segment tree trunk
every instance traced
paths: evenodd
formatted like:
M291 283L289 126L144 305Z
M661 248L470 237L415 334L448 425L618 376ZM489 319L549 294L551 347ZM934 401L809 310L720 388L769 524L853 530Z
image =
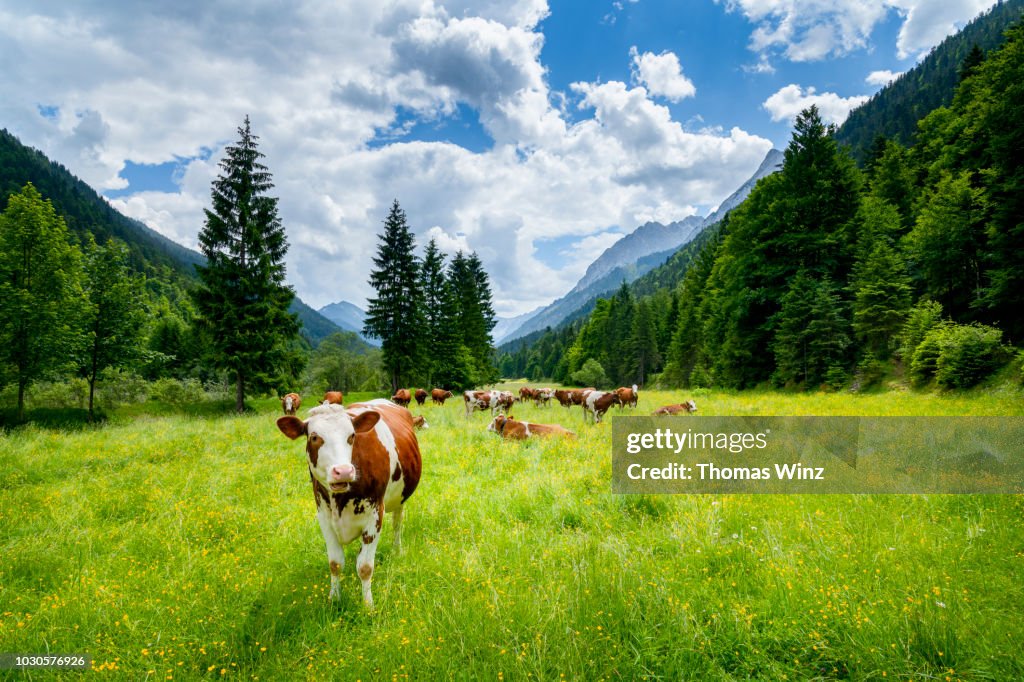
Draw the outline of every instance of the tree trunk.
M26 383L23 378L19 378L18 389L17 414L17 421L20 423L24 421L25 412L24 409L24 398L26 386Z
M238 371L236 374L236 411L240 413L244 412L244 380L242 372Z

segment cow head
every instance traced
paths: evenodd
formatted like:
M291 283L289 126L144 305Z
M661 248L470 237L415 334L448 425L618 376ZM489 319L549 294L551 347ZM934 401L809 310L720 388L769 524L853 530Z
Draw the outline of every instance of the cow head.
M499 414L499 415L494 418L488 427L488 431L497 433L501 434L503 431L507 420L505 416Z
M697 411L697 407L694 400L690 399L685 405L689 412L693 413Z
M352 418L341 405L321 405L310 410L309 419L305 422L294 416L285 416L277 420L277 424L282 433L293 440L303 435L307 436L306 447L309 469L313 477L328 490L334 493L346 492L359 478L358 463L353 461L353 445L357 436L372 431L380 418L380 414L370 409Z

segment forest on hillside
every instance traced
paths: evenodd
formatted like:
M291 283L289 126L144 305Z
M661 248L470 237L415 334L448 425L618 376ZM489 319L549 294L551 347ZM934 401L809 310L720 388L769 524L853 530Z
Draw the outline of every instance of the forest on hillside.
M877 137L861 169L813 107L799 115L781 172L761 180L748 199L690 250L679 253L664 269L600 302L589 318L507 349L498 363L504 375L603 385L656 381L668 386L717 386L741 388L764 384L812 388L871 385L898 370L914 384L961 388L974 385L1005 364L1024 340L1024 210L1020 193L1024 182L1024 27L1008 30L1005 44L982 59L964 63L951 105L936 108L919 121L912 145ZM659 277L671 285L657 287Z

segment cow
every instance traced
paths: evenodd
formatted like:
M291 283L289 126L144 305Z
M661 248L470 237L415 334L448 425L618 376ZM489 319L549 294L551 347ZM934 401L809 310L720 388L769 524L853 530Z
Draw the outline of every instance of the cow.
M585 399L588 394L596 390L594 387L587 387L589 388L573 389L570 392L571 405L580 405L585 407Z
M322 404L330 404L343 405L343 396L342 392L336 391L329 391L324 394Z
M497 415L488 427L488 431L494 432L507 439L522 440L535 436L559 436L569 438L576 438L575 433L559 425L539 424L516 420L509 416Z
M289 393L281 398L282 406L285 415L294 415L300 407L301 403L300 395L296 393Z
M398 389L391 399L396 404L404 407L408 406L412 399L412 395L408 389Z
M561 406L568 408L573 405L571 393L571 390L562 389L554 390L554 396L558 401Z
M533 399L535 395L535 390L525 386L520 388L519 392L520 400L524 402L529 399Z
M504 412L506 415L513 405L518 399L515 395L510 392L492 390L490 400L492 416L497 412Z
M540 388L538 389L534 389L533 394L534 403L537 407L550 405L550 399L553 397L554 393L553 389L547 388Z
M483 410L491 409L491 398L492 392L468 390L464 392L464 400L466 413L466 417L469 418L472 412L476 410L484 411Z
M421 429L425 429L429 428L429 424L426 422L425 418L421 415L413 416L413 424L414 428Z
M434 388L431 392L431 399L434 404L439 404L443 406L446 400L453 397L452 392L444 389Z
M423 406L428 395L424 389L416 389L414 395L415 400L419 406Z
M638 386L633 383L632 388L626 387L619 387L615 392L619 397L620 402L619 409L621 410L624 406L637 407L638 399Z
M372 610L373 604L371 586L376 550L385 513L391 513L394 524L394 544L396 552L401 551L401 532L404 504L417 488L421 474L421 457L410 411L386 400L380 399L348 406L324 404L311 408L307 422L291 414L277 419L278 430L293 440L305 435L307 461L319 523L327 550L331 578L330 599L340 600L340 575L344 565L344 545L361 537L361 547L356 562L365 605Z
M685 412L691 414L697 411L696 403L692 399L684 403L666 406L659 408L652 413L654 415L677 415Z
M583 406L584 414L584 422L586 422L588 414L590 414L595 423L600 423L605 412L614 404L620 403L618 393L593 390L587 392Z

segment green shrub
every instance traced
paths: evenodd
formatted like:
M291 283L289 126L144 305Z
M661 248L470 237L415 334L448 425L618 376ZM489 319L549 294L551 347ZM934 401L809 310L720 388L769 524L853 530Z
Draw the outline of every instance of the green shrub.
M572 380L582 386L592 386L596 388L604 388L609 386L611 382L600 363L592 358L588 358L580 370L572 374Z
M928 333L942 322L942 307L940 303L925 299L921 301L911 309L900 335L900 346L897 353L904 363L911 362L914 354Z
M168 378L156 380L152 385L150 392L150 398L172 406L181 406L205 400L206 396L201 383L195 379L180 380Z
M870 387L879 383L885 375L886 369L886 363L880 360L871 352L867 352L857 366L856 373L860 388Z
M1002 331L996 328L979 324L951 325L945 331L945 339L940 345L941 351L937 361L935 379L940 386L951 388L965 388L976 384L988 376L1006 361L1006 352L1002 344Z
M96 385L96 400L98 404L111 409L124 405L144 402L148 396L150 385L143 377L133 371L116 368L108 368L101 373Z
M33 408L86 408L88 399L88 383L85 379L78 377L73 377L62 380L47 382L38 382L29 387L27 395L27 403Z
M1006 359L1006 351L1001 342L1002 331L993 327L979 324L964 325L945 322L933 327L924 337L914 351L911 363L911 376L914 383L921 384L933 377L938 385L947 388L965 388L975 385L996 370Z

